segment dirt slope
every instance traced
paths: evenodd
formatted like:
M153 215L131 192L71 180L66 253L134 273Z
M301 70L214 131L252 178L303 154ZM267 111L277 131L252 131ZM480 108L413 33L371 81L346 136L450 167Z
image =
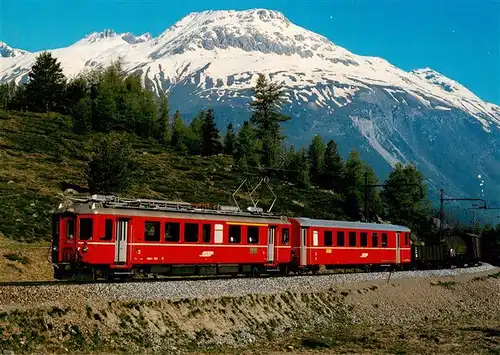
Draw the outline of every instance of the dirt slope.
M172 301L95 302L77 306L70 298L56 307L40 308L35 305L19 310L10 310L0 313L1 347L21 353L73 353L83 351L91 353L122 353L199 354L208 352L230 354L310 354L318 352L328 354L346 353L371 354L410 354L465 353L470 354L497 353L500 349L500 322L497 318L500 308L498 293L500 288L499 269L493 272L442 278L366 282L335 287L326 292L308 293L289 292L273 295L254 295L234 298L226 297L213 300L188 299Z

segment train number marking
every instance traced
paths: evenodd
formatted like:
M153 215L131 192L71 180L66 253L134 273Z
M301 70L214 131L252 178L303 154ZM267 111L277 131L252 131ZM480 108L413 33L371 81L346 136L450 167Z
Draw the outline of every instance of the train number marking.
M368 257L368 253L362 253L360 257L363 258L367 258Z
M198 256L201 257L210 257L214 255L214 251L204 251Z

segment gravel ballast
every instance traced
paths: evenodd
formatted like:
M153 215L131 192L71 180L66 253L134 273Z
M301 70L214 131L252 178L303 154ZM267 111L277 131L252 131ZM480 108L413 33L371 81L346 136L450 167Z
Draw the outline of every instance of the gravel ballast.
M71 304L82 304L90 302L127 301L137 300L146 301L175 300L189 298L213 298L241 296L252 294L272 294L286 292L319 292L343 285L354 284L359 282L421 278L451 277L467 274L483 273L500 269L488 264L483 264L477 267L435 270L405 271L391 273L385 272L338 274L282 277L243 278L205 280L159 281L150 282L106 283L75 285L30 286L12 286L0 288L0 306L5 309L13 307Z

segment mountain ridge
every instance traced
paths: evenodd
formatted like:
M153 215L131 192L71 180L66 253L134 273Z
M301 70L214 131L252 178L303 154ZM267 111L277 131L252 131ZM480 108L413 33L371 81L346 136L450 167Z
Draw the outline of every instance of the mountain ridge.
M316 133L338 140L342 152L359 148L367 159L378 162L378 173L383 176L398 162L416 162L433 186L451 186L451 192L472 195L474 180L468 171L474 171L485 176L489 184L499 180L500 155L495 148L500 138L500 107L482 100L461 84L430 68L417 69L407 72L378 57L356 55L320 35L292 23L279 11L260 9L242 11L220 10L191 13L178 21L156 37L145 34L138 36L127 32L119 34L111 30L93 33L67 47L50 51L61 62L66 75L75 76L87 68L103 67L122 57L125 71L140 74L144 84L155 93L168 92L173 106L190 118L207 105L218 109L218 124L222 127L237 118L236 126L248 117L248 101L258 73L264 73L273 80L284 82L285 95L284 110L295 118L284 126L292 142L303 145ZM24 82L37 53L0 59L0 81ZM497 185L492 191L500 192Z

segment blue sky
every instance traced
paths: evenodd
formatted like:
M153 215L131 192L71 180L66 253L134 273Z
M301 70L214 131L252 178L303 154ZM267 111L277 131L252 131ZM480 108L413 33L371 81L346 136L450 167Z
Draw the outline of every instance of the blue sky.
M282 11L292 22L326 36L337 44L357 54L379 56L405 70L430 67L460 82L485 100L500 104L500 2L493 0L316 0L230 0L190 0L186 1L170 0L116 0L112 1L86 0L0 0L0 39L14 47L33 51L56 48L69 45L91 32L111 28L118 32L149 33L156 36L190 12L211 9L231 9L266 8Z

